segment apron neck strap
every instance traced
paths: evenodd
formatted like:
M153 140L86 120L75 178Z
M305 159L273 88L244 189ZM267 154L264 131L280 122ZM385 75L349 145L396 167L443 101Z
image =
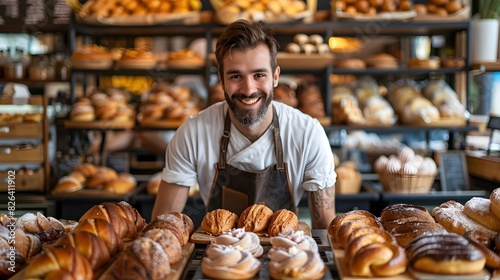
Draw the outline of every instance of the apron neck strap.
M280 135L280 130L278 118L276 109L273 105L273 134L275 147L275 151L276 161L277 161L276 166L278 170L284 170L285 166L283 160L283 150L282 143ZM220 147L219 160L218 165L219 169L225 169L227 152L229 140L230 136L231 122L229 114L229 108L226 114L224 126L224 131L220 143Z

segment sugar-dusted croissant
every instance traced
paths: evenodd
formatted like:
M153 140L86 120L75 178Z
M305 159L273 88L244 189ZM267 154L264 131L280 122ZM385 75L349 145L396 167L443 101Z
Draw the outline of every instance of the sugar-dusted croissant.
M42 250L42 245L40 239L36 236L32 234L26 233L18 227L15 231L15 248L23 258L27 260L38 254Z
M83 214L79 221L81 222L87 219L95 218L96 219L103 219L109 222L122 239L129 238L133 238L137 237L138 232L143 229L145 225L145 221L135 208L125 201L119 202L104 202L89 209L87 212Z
M74 231L62 237L52 244L56 247L61 246L70 246L74 248L89 261L92 269L95 270L97 269L109 261L110 257L110 253L103 240L102 240L97 236L89 232L85 231Z
M120 237L115 231L110 223L105 220L101 219L88 219L79 223L73 230L74 232L81 231L86 231L91 233L99 237L104 243L106 245L111 256L119 252L123 249L124 245L123 241Z
M71 247L56 247L48 246L44 248L44 253L40 254L32 259L25 270L25 279L65 279L88 280L93 279L93 272L88 260L75 249ZM68 276L68 278L55 278L55 275L61 275L64 274Z
M64 227L60 221L52 217L45 217L42 213L38 212L36 215L32 213L27 213L21 216L17 221L16 226L26 232L36 235L40 240L42 244L51 243L55 241L59 238L65 234Z
M135 239L132 245L125 250L113 264L109 273L105 275L105 279L159 279L166 279L171 272L171 269L167 254L159 243L147 237L140 237Z

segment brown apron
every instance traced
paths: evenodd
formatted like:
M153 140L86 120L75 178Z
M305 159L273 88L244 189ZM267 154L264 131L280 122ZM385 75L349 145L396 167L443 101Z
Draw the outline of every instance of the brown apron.
M280 134L279 123L275 109L274 111L273 120L274 127L273 131L275 148L276 166L271 166L260 172L249 172L241 170L226 164L226 155L230 136L231 120L230 122L229 111L226 115L224 130L221 140L219 158L219 162L215 165L216 171L209 198L207 209L209 211L220 208L227 209L238 215L242 213L245 208L255 203L263 203L274 211L285 208L297 212L294 202L287 170L287 164L283 162L283 149Z

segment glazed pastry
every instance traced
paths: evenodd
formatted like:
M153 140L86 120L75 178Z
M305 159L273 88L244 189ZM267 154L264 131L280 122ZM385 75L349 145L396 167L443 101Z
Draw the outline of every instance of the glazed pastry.
M445 228L438 223L434 222L420 222L406 222L395 226L390 232L396 239L399 245L406 248L410 242L420 235L427 232L446 232Z
M217 279L251 279L257 274L261 266L261 262L253 256L250 252L243 250L239 250L233 247L217 244L210 244L207 249L205 256L202 260L201 264L202 272L207 277Z
M430 233L426 234L422 234L409 244L406 250L410 265L414 269L418 271L434 274L458 275L479 273L484 268L486 261L485 257L480 251L470 244L468 240L462 236L455 233Z
M271 236L276 236L280 234L287 234L292 232L298 229L298 219L297 215L293 212L289 210L285 209L280 209L273 213L270 219L268 227L268 234Z
M202 229L209 234L214 235L219 235L224 232L229 231L232 229L237 227L238 220L238 216L234 213L225 209L215 209L205 214L201 224Z
M267 231L268 227L273 211L268 207L262 204L253 204L245 209L241 214L238 221L238 228L244 228L248 232L263 232Z
M396 204L385 207L382 211L380 215L380 220L382 224L386 230L390 231L396 226L402 223L411 222L435 222L434 218L431 215L425 207L415 205L407 204Z
M477 249L485 256L486 262L486 266L492 269L496 269L500 268L500 256L492 249L494 242L489 236L484 233L479 231L475 231L471 230L464 233L463 236Z
M238 228L227 232L225 232L218 236L214 238L212 243L215 244L230 246L240 250L245 250L250 252L254 257L258 258L262 257L263 253L263 248L260 244L260 239L255 233L251 232L246 232L244 228Z

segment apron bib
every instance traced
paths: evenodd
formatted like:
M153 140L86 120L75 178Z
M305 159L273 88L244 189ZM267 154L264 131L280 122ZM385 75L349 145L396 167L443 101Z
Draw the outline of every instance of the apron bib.
M215 166L216 172L212 186L206 211L210 211L221 208L231 211L239 216L247 207L256 203L262 203L274 211L281 209L287 209L296 212L289 179L287 164L283 162L283 152L278 119L274 108L273 113L273 132L275 148L276 164L265 169L259 172L250 172L241 170L226 163L226 154L230 136L231 121L228 112L225 119L224 132L221 138L219 161Z

